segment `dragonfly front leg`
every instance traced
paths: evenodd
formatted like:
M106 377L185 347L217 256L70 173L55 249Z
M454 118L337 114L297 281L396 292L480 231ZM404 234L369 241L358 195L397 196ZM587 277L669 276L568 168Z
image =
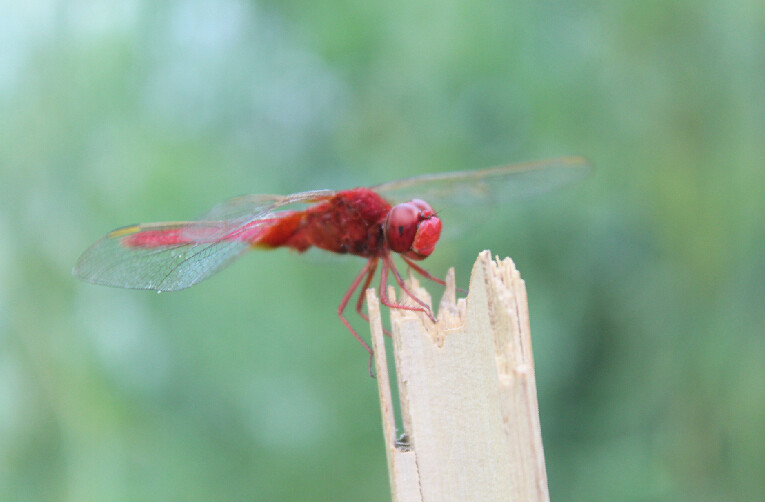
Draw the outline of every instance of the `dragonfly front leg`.
M405 256L401 256L408 266L425 278L433 281L443 286L447 286L446 285L445 281L436 277L432 276L428 271L417 265L414 261L409 258ZM458 287L455 289L463 293L467 293L467 290Z

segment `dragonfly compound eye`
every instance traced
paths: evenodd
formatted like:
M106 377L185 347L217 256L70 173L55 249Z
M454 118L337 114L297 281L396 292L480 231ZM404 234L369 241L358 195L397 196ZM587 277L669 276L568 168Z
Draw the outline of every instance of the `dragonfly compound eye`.
M423 201L416 199L410 202L399 204L393 207L388 216L385 229L389 246L392 251L406 254L406 256L415 259L422 259L431 254L440 235L440 221L430 206Z
M419 219L420 208L411 203L403 203L395 206L390 211L385 224L386 236L391 250L395 252L402 253L409 251L417 232L417 226Z

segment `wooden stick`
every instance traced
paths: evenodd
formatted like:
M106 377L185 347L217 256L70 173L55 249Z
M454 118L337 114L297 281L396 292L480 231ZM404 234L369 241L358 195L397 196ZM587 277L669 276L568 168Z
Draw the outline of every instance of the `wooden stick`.
M483 251L472 269L468 298L455 302L454 270L449 270L445 294L440 302L438 322L434 324L422 313L391 309L390 314L404 435L397 438L379 304L373 289L366 290L381 405L383 426L393 501L549 501L538 410L525 285L511 259L492 261L490 251ZM430 303L430 296L410 276L409 287L418 297Z

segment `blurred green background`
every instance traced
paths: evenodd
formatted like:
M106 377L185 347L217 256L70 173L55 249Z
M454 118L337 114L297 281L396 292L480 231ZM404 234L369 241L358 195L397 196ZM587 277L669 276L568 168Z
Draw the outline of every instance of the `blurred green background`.
M133 222L190 219L232 195L368 185L421 173L468 169L567 154L584 154L597 167L591 177L569 187L512 205L502 212L476 208L461 217L474 228L442 243L425 265L438 276L454 265L463 287L479 250L513 257L528 284L542 426L551 496L557 500L762 500L765 496L765 100L765 8L761 2L660 1L407 2L189 0L185 1L4 1L0 28L0 500L383 500L390 497L375 382L366 375L367 355L337 320L336 305L363 262L357 258L327 259L280 251L252 253L215 277L182 293L162 294L99 287L74 280L70 270L81 251L107 231ZM364 336L369 332L355 314L349 317Z

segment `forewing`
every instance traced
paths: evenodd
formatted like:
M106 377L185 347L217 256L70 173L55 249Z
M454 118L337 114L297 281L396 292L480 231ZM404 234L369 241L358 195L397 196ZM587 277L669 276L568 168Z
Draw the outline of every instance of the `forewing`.
M239 196L225 201L215 206L206 214L184 229L184 235L190 239L220 239L250 228L253 222L266 218L275 211L297 203L312 203L324 200L332 196L335 192L328 190L315 190L286 195L263 195L259 194ZM217 231L210 230L217 227Z
M423 199L436 209L447 207L479 205L491 206L541 192L567 183L587 173L590 167L587 161L580 157L565 157L489 168L478 170L428 174L382 184L372 188L392 203L404 202L416 198Z
M283 196L266 196L254 195L235 198L218 205L199 221L185 222L151 223L126 227L111 232L96 242L84 252L77 262L73 270L74 275L89 282L115 287L169 291L187 288L216 273L248 249L261 226L272 223L277 210L295 203L308 203L323 200L332 195L331 191L315 191Z

